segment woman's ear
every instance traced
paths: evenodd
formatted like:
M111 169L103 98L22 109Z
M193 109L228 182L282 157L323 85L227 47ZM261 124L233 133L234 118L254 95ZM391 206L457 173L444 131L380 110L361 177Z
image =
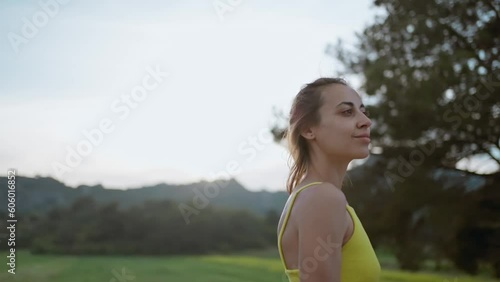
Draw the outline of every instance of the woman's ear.
M312 129L312 128L309 127L302 129L300 135L306 139L313 140L315 137L315 135Z

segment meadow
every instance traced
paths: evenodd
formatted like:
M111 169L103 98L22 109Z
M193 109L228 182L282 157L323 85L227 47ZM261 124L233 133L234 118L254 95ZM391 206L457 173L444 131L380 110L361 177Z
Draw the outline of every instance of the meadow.
M26 251L17 251L16 256L16 275L8 274L5 262L0 277L0 281L35 282L93 282L97 281L108 282L154 282L163 281L248 282L277 282L286 281L282 268L281 262L276 258L274 253L250 252L244 254L230 255L180 256L78 256L56 255L33 255ZM380 259L383 270L381 282L401 281L406 282L485 282L500 281L483 277L473 277L456 273L440 274L429 272L412 273L393 269L387 269L391 262L391 258L385 255ZM6 263L7 252L1 252L1 256Z

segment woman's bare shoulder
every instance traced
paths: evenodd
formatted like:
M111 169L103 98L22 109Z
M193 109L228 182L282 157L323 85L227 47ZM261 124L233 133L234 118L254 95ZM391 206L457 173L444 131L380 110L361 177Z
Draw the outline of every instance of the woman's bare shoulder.
M324 261L318 263L317 271L314 272L315 278L322 279L314 281L325 281L324 277L332 277L335 275L339 276L341 263L341 250L347 229L346 209L347 201L342 191L330 183L323 183L314 188L305 189L298 195L299 201L296 211L295 217L298 235L299 261L299 265L303 267L305 259L317 256L317 251L319 246L324 246L319 242L328 242L327 255Z
M306 188L301 191L297 197L297 201L299 201L299 197L301 202L305 202L321 200L325 200L339 202L345 201L346 205L347 203L346 197L343 192L333 184L326 182L321 182L323 183L313 185Z
M334 185L330 183L323 182L304 189L300 192L295 201L294 208L298 211L299 217L315 217L313 213L320 212L318 213L331 212L335 215L342 216L342 211L345 210L347 203L346 197L342 191Z

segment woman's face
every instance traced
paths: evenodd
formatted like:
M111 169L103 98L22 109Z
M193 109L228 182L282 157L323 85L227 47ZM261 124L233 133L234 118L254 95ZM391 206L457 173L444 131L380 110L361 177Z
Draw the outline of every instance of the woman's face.
M365 114L365 109L357 92L351 88L347 86L339 84L332 84L324 88L322 95L323 103L319 110L320 117L320 123L310 129L319 147L324 153L336 159L340 158L347 161L365 158L369 155L370 131L371 121Z

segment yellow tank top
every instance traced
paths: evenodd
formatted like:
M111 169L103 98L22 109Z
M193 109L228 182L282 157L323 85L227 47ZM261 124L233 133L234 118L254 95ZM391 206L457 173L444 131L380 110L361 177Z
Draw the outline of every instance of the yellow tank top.
M381 269L379 262L368 237L362 225L353 208L347 204L346 208L354 223L354 230L351 238L342 246L341 257L342 261L341 266L341 281L352 282L374 282L379 280ZM300 273L298 269L287 269L286 266L281 245L281 240L294 202L296 197L302 190L315 184L319 184L322 182L313 182L300 188L293 194L278 236L278 248L281 260L283 264L285 272L290 282L299 282Z

